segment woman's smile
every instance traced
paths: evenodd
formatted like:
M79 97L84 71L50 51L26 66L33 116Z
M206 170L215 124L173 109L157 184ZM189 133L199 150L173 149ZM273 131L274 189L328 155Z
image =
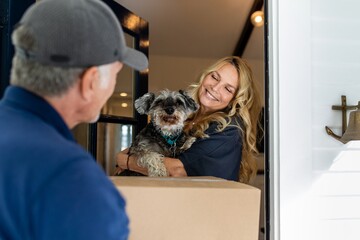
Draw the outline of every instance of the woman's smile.
M218 98L215 97L214 94L213 94L207 89L205 89L206 93L206 95L210 100L219 101Z

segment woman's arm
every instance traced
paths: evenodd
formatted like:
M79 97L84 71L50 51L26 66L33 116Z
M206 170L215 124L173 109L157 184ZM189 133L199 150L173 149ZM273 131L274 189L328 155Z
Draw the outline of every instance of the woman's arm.
M137 163L137 161L136 156L132 155L129 156L128 153L129 149L128 148L122 151L117 154L116 159L118 165L121 169L122 171L127 169L133 171L138 172L145 175L148 175L147 169L139 166Z
M169 176L176 177L186 177L187 175L183 164L179 159L173 158L164 157L163 160L164 163L167 170L169 174Z
M138 166L136 156L132 155L129 156L128 153L129 149L125 149L117 154L116 159L118 165L122 170L129 169L129 170L141 173L145 175L148 175L147 169L142 167ZM165 157L164 156L163 161L167 170L169 174L169 176L176 177L182 177L187 176L184 166L180 160L175 158L169 158Z
M230 180L238 181L242 150L242 141L240 132L238 128L229 126L221 132L218 132L212 128L206 133L210 136L208 138L198 139L189 149L182 153L179 157L186 171L188 176L211 176L218 177Z

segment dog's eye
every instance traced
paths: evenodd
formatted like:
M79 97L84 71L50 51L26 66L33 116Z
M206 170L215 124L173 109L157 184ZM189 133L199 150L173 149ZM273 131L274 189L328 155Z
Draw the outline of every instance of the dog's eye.
M184 102L179 99L177 99L176 104L179 106L183 106L184 104Z
M162 102L159 98L158 100L155 100L153 104L153 105L157 106Z

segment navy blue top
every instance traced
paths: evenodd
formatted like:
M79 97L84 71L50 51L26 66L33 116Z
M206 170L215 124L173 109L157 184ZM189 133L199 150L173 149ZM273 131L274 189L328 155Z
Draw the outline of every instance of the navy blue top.
M242 156L242 139L240 130L237 127L229 125L222 131L218 133L216 129L218 125L217 123L211 123L205 132L210 137L206 138L200 138L196 140L190 148L179 156L179 158L183 164L188 176L211 176L223 178L228 180L239 181L239 176L240 164Z
M12 86L7 89L4 97L0 104L0 239L62 239L128 239L128 218L124 210L125 202L111 182L93 158L74 141L72 134L58 113L43 99L21 88Z

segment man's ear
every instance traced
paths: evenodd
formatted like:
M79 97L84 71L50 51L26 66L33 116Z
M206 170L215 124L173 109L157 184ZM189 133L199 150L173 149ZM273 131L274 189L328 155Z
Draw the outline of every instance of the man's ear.
M95 89L97 80L100 76L99 75L98 68L96 67L91 67L87 69L86 69L80 77L80 93L82 97L85 101L88 101L92 99L94 94Z

